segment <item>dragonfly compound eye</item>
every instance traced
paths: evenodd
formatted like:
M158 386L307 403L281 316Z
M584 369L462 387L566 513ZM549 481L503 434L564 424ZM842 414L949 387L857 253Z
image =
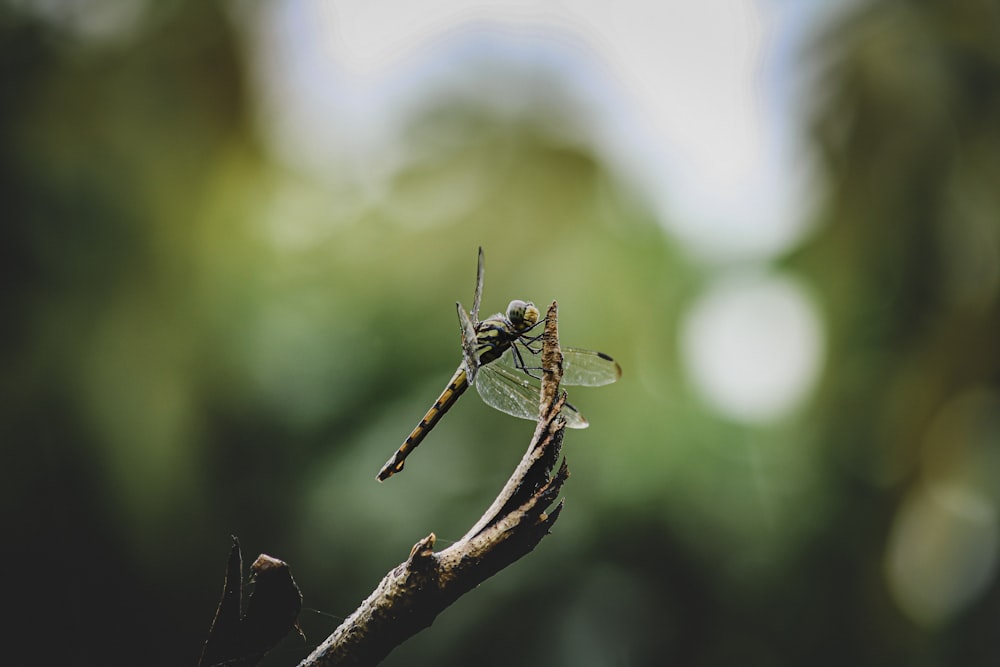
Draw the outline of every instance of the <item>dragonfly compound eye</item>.
M514 300L509 303L506 313L508 320L516 327L520 329L524 329L532 327L538 322L540 315L538 310L531 302L527 302L520 300Z

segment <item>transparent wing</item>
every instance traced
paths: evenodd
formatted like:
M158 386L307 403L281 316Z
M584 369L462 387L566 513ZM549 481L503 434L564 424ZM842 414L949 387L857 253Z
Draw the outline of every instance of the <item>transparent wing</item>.
M512 416L533 421L537 419L539 408L539 388L528 381L527 377L520 373L515 373L495 364L490 364L482 367L475 386L481 397L487 405ZM561 412L566 421L567 426L571 428L585 428L590 424L573 406L566 404Z
M484 278L484 254L481 245L479 248L478 255L477 278L473 304L471 314L471 319L473 323L478 322L478 317L481 301Z
M622 371L618 363L606 354L595 351L569 347L562 348L564 373L562 383L568 386L601 386L613 383L620 379ZM526 373L534 377L540 377L542 372L540 355L535 349L527 347L524 343L518 342L517 349L523 368L519 363L513 347L502 356L497 362L516 375Z
M618 363L606 354L595 351L569 347L563 347L562 351L563 355L564 384L572 386L601 386L613 383L620 379L622 371Z
M466 370L469 384L474 384L477 376L479 363L475 353L477 345L477 337L473 320L465 310L460 303L456 302L456 306L460 323L462 338L463 360Z

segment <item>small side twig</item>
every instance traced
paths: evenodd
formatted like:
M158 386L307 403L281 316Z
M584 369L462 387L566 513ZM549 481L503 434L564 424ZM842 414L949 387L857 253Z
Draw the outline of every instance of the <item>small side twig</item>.
M531 551L549 531L561 512L562 501L548 513L569 473L564 460L553 475L561 448L564 422L559 413L566 399L558 391L562 376L562 356L558 345L557 306L554 301L549 307L543 336L541 401L539 418L533 438L523 458L489 509L459 541L441 552L434 552L435 537L432 533L415 544L406 560L387 574L369 597L316 650L300 663L300 667L315 667L375 665L406 639L432 624L436 617L462 595Z

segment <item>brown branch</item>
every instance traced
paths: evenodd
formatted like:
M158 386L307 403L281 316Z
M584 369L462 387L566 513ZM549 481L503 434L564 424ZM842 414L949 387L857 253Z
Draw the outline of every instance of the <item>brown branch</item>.
M549 531L562 510L562 501L549 513L545 512L554 501L568 475L565 461L553 475L561 447L564 423L559 413L565 399L558 390L562 375L562 356L558 346L557 307L554 301L549 307L543 337L541 402L538 423L528 450L492 505L463 538L443 551L433 552L435 537L432 533L415 544L406 560L387 574L375 590L299 667L318 667L376 665L398 645L432 623L437 615L465 593L531 551Z

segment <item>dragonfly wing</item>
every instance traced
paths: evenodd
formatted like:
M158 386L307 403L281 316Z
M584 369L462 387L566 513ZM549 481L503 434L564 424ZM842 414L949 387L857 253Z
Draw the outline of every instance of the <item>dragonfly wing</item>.
M563 376L562 383L568 386L602 386L616 382L621 376L620 365L607 355L596 351L570 347L563 347L562 351L563 357ZM514 356L514 346L496 361L506 369L517 374L524 372L534 377L540 377L542 372L540 355L535 350L519 341L516 348L520 353L520 357ZM519 363L518 358L523 362L523 368Z
M491 364L483 367L475 386L483 400L490 406L511 416L534 421L538 416L540 399L538 387L533 384L522 374L516 374L501 366ZM569 428L586 428L589 424L574 406L566 404L561 412Z
M618 363L603 353L595 351L569 347L563 347L562 351L563 355L563 383L572 386L602 386L616 382L621 376L621 369Z
M537 419L539 406L539 392L538 388L503 368L490 364L483 367L475 387L486 404L502 412L519 418L531 420Z
M473 384L477 376L478 368L478 359L476 355L477 337L473 320L465 310L460 303L456 302L456 306L461 327L463 356L463 360L467 373L469 383Z
M478 321L478 316L481 302L481 298L484 279L484 255L482 247L480 245L478 253L477 277L473 305L471 313L471 318L473 322Z

